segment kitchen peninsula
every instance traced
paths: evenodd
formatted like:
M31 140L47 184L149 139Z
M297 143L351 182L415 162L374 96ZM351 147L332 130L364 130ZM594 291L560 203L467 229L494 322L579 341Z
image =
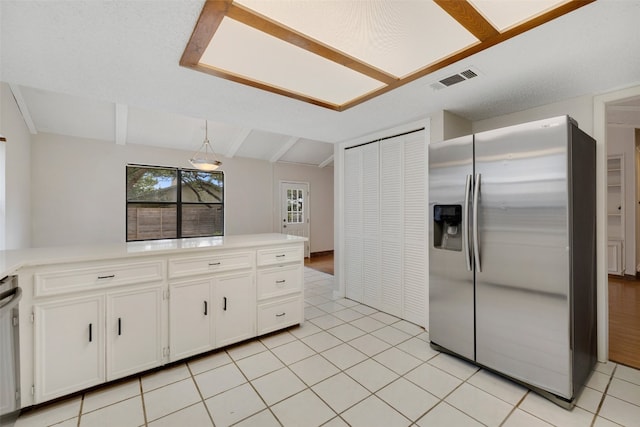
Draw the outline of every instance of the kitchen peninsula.
M97 385L303 322L303 262L305 238L273 233L216 237L145 241L83 247L39 248L0 252L0 277L16 274L23 296L19 307L20 381L21 408L37 404Z

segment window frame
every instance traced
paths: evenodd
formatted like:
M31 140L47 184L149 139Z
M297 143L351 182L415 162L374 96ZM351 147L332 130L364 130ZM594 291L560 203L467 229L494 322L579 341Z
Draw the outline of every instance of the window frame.
M226 201L225 178L224 171L219 170L213 171L203 171L192 168L185 168L170 166L163 166L127 163L125 167L125 243L158 240L211 237L221 237L225 235L226 227ZM136 239L130 240L128 235L129 227L129 205L143 205L145 204L154 205L175 206L176 212L176 237L160 237L145 239ZM176 188L176 201L129 201L128 167L154 169L163 169L175 171L178 184L178 188ZM183 236L182 212L183 206L189 206L192 205L217 205L222 207L222 225L221 234L217 234L194 236ZM220 175L222 184L221 188L222 198L222 202L182 202L182 172L189 172L213 174Z

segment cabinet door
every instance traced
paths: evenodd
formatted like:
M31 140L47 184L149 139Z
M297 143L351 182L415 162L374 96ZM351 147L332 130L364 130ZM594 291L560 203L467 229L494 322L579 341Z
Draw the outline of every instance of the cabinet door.
M122 377L154 367L159 366L162 362L161 319L161 305L162 299L160 287L155 287L123 292L107 294L107 378L111 380Z
M215 320L214 324L215 334L215 346L220 347L256 336L256 293L254 276L253 272L243 272L214 278L214 294L213 303L215 307Z
M171 284L170 288L169 309L169 326L170 356L172 361L207 351L213 348L212 319L212 311L210 293L212 285L211 279L201 279Z
M35 305L35 398L37 403L64 395L105 382L104 301L103 296L90 296L92 297L66 299L55 302Z

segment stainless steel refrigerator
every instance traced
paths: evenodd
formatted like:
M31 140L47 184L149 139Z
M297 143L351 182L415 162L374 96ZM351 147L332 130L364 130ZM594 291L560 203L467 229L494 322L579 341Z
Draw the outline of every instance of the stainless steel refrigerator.
M569 116L561 116L430 144L429 153L430 242L429 247L429 334L433 346L518 381L566 407L571 407L596 362L596 242L595 141L580 129Z

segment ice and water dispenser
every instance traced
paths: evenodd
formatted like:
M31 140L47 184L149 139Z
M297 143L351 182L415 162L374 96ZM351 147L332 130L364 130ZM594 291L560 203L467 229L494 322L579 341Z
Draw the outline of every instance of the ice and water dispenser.
M434 247L438 249L457 251L462 251L462 205L434 205Z

